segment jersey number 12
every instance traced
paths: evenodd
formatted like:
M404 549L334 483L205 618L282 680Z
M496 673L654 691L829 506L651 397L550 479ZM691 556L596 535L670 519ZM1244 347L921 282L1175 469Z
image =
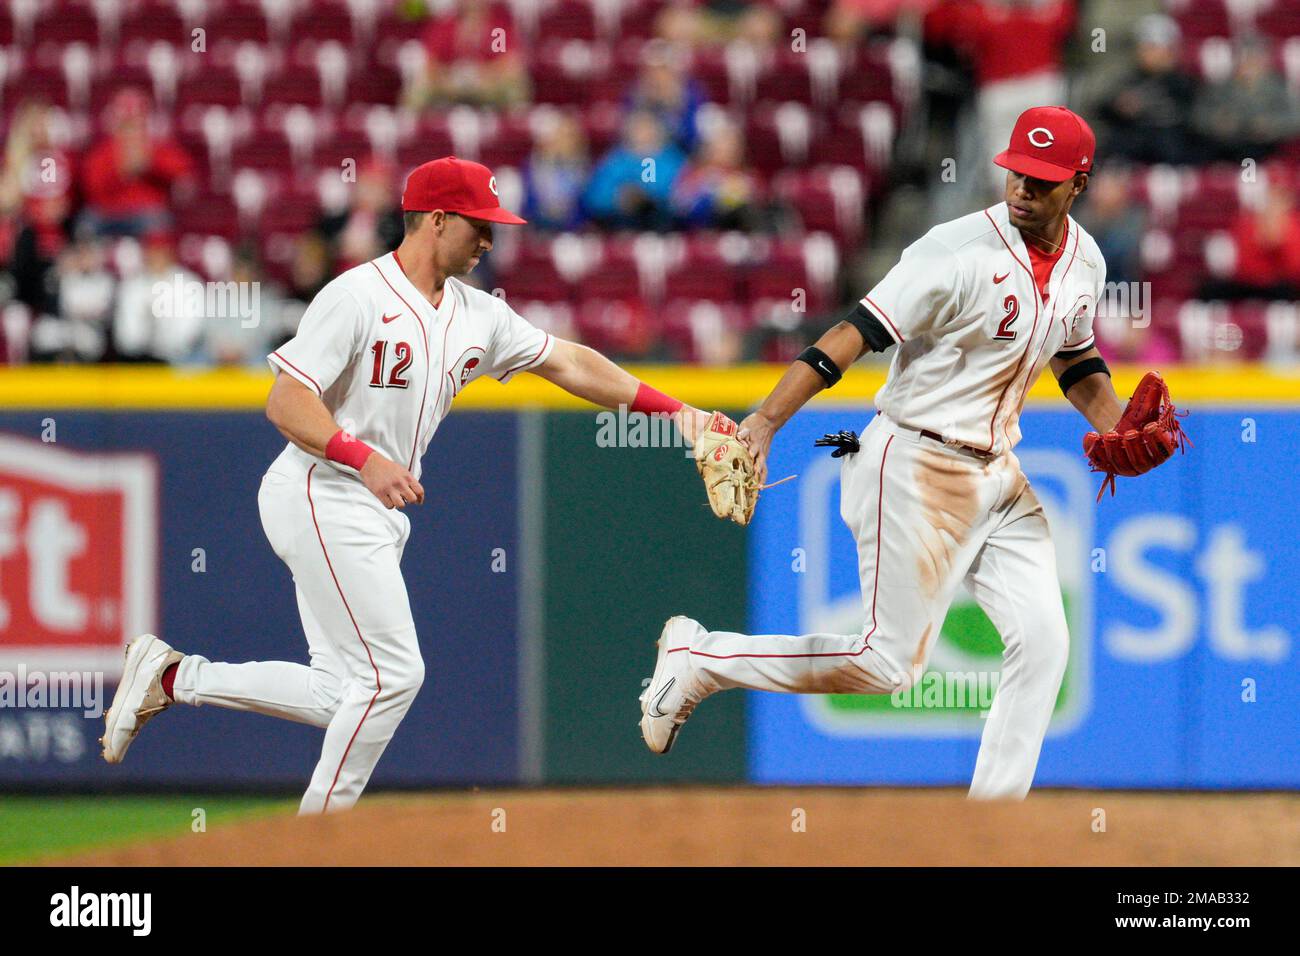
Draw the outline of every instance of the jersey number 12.
M406 342L397 342L393 350L396 361L389 373L387 381L383 378L388 346L388 340L377 340L370 350L374 355L372 375L369 385L374 388L407 388L410 382L403 376L413 359L412 345Z

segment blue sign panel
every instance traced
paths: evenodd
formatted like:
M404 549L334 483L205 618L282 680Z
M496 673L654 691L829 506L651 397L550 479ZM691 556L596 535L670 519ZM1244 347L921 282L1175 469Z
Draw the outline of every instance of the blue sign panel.
M1028 410L1021 419L1025 439L1015 450L1051 522L1071 636L1071 658L1035 780L1038 785L1125 787L1286 788L1300 786L1300 590L1300 548L1293 508L1300 495L1300 414L1287 410L1252 411L1197 408L1183 423L1196 446L1145 477L1119 480L1118 495L1095 502L1100 477L1090 473L1079 448L1086 425L1074 411ZM958 594L917 691L896 697L749 695L751 776L760 782L966 785L972 774L985 714L996 688L1002 647L992 626L965 593ZM799 473L800 480L764 495L751 542L751 628L755 633L858 632L863 620L854 541L839 517L839 463L812 442L825 432L865 428L869 414L856 410L801 412L778 434L771 457L771 474Z

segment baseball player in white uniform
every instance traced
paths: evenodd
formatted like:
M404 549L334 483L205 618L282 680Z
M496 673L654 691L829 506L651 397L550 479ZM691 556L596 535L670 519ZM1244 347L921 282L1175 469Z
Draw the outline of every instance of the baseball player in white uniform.
M257 503L270 545L292 572L311 663L281 662L222 663L179 653L155 635L142 635L127 645L125 672L107 716L102 755L110 763L120 762L145 721L175 702L251 711L325 728L323 751L299 809L303 814L344 809L354 805L425 677L400 563L411 525L402 508L425 501L419 462L435 430L465 386L484 375L506 382L519 372L532 372L597 405L672 416L689 441L711 417L652 389L591 349L547 335L516 314L505 301L453 278L471 270L492 246L492 224L525 222L499 206L495 177L481 164L448 157L424 164L409 176L403 197L407 233L397 251L347 271L328 284L307 308L294 338L268 357L277 375L267 401L267 417L290 441L263 477Z
M1087 188L1096 141L1084 120L1064 107L1041 107L1021 114L1008 147L994 162L1007 169L1005 202L938 226L907 248L897 264L848 316L797 360L741 429L762 480L773 435L795 412L865 352L898 346L859 447L842 449L841 515L856 537L865 621L857 634L753 635L713 631L686 617L671 618L660 638L655 672L642 697L642 734L651 751L665 753L696 704L712 693L735 687L798 693L889 693L908 687L921 676L956 589L963 580L1006 644L1002 677L982 738L969 795L978 798L1022 798L1028 793L1067 662L1069 639L1048 523L1013 451L1021 436L1018 419L1026 394L1043 369L1050 366L1068 399L1100 433L1110 432L1125 411L1094 343L1092 324L1107 272L1096 242L1068 215L1075 198Z

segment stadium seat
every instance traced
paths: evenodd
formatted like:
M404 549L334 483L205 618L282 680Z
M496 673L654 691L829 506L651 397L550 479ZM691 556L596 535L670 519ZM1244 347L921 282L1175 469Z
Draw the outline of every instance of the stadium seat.
M89 6L65 2L51 5L38 16L34 24L34 36L38 41L54 43L61 46L74 42L82 42L96 48L101 40L98 21Z
M661 310L663 321L663 336L668 358L674 361L697 362L708 364L731 364L738 358L741 337L749 325L745 309L733 302L724 302L714 299L693 299L688 296L669 300Z
M660 340L661 328L656 311L635 295L615 299L604 294L588 294L580 304L576 313L575 324L582 341L602 352L618 358L644 358L649 356Z
M167 3L151 2L127 11L119 26L118 44L123 47L137 41L147 43L160 40L175 45L189 46L192 38L175 6Z
M553 0L543 4L537 20L536 37L540 37L594 41L599 33L596 17L591 4L577 0Z

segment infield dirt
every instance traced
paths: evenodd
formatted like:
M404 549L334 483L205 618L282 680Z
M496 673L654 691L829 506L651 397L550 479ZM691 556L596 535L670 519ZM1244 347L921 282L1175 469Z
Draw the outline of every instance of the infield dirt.
M321 817L271 816L217 826L205 833L58 858L58 864L122 866L141 865L378 865L539 866L554 865L848 865L1300 865L1300 794L1189 794L1062 791L1033 793L1025 803L972 803L956 791L763 788L678 788L670 789L503 791L366 797L353 811Z

